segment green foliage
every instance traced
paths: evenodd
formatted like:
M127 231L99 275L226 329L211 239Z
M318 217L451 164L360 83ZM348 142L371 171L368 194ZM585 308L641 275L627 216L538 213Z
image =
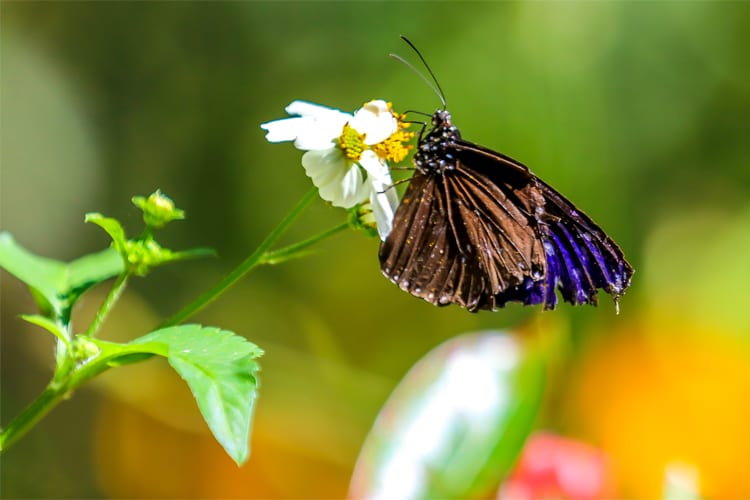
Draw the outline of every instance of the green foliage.
M58 319L65 324L69 323L71 309L76 300L86 291L94 285L116 276L123 271L123 263L114 249L109 249L88 255L67 263L35 255L18 244L9 233L3 231L0 235L0 266L24 283L31 289L40 309L45 317Z
M32 324L42 327L52 334L69 347L71 346L66 335L62 328L52 320L47 317L40 315L21 315L20 317L24 320Z
M109 249L66 263L38 256L23 248L7 233L0 233L0 266L29 286L42 314L22 315L23 319L52 333L58 339L57 364L52 380L43 394L0 433L0 452L19 439L59 402L83 383L108 369L145 360L156 355L163 356L188 384L211 431L235 462L240 465L247 460L249 453L249 434L257 391L259 366L256 360L264 353L255 345L229 331L197 325L174 326L157 330L126 344L104 341L94 337L100 325L119 298L130 275L144 276L154 267L168 262L210 254L210 250L200 249L178 252L162 247L153 237L150 230L162 227L170 221L183 218L185 213L175 208L171 200L158 191L147 199L135 196L134 203L143 210L146 229L140 238L128 239L120 222L97 213L86 214L86 220L103 228L112 238L113 246ZM89 288L116 276L117 280L86 333L74 335L70 328L70 314L74 304Z
M145 344L156 347L154 353L166 357L171 365L188 384L209 427L216 438L239 466L248 458L249 431L257 392L259 364L255 361L264 353L257 346L230 332L213 327L209 328L198 325L185 325L158 330L136 340L132 344Z
M198 257L214 255L213 251L209 249L194 249L186 251L176 252L161 246L151 235L148 230L143 237L132 239L127 239L125 232L120 222L115 219L106 217L98 213L88 213L85 218L86 222L94 223L106 231L112 239L114 246L121 256L129 274L143 277L147 275L152 268L175 261ZM164 226L163 222L160 227Z

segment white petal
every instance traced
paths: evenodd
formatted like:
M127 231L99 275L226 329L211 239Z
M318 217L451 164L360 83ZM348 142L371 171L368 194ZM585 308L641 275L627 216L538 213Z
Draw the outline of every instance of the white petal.
M391 182L391 177L387 162L379 157L372 150L364 150L358 163L364 168L368 175L368 181L378 180L390 184Z
M395 212L398 207L399 203L398 195L395 188L391 183L383 183L379 181L374 181L371 185L370 201L376 221L378 233L383 242L391 232Z
M293 145L298 149L307 151L314 150L324 150L330 148L334 145L336 140L341 133L341 129L328 127L318 122L313 121L311 126L298 135Z
M293 141L296 148L303 150L320 150L330 148L340 136L344 126L352 117L352 115L333 109L302 101L295 101L285 108L288 113L299 116L270 122L262 124L261 128L268 131L266 139L272 142Z
M312 179L313 183L319 190L320 196L334 205L345 208L350 208L368 198L368 187L365 183L359 167L346 159L341 151L337 148L330 148L326 150L309 151L302 156L302 164L308 176Z
M267 131L266 138L269 142L276 142L291 141L296 139L301 130L307 127L307 123L311 120L301 117L297 117L293 118L289 118L268 122L260 125L261 128Z
M398 124L389 107L385 101L381 100L374 100L368 102L359 110L355 114L349 123L355 129L359 132L365 134L365 138L364 142L368 145L373 145L381 142L397 131Z
M315 104L303 101L295 101L286 107L286 113L299 115L304 118L310 119L310 126L305 130L305 134L300 134L295 142L296 147L303 150L324 149L330 147L341 134L345 124L352 119L352 115L338 110Z
M343 120L342 125L352 118L352 115L335 109L304 101L294 101L285 108L286 112L291 115L298 115L304 117L310 117L320 121L339 120L339 121Z

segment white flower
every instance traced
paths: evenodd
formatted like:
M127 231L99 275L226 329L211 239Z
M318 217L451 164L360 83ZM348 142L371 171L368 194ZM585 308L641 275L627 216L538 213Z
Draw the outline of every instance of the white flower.
M348 209L370 200L380 237L384 240L390 231L394 212L398 204L398 197L392 185L387 159L399 161L404 158L408 149L402 143L410 139L412 134L404 131L390 105L381 99L368 102L353 115L323 106L301 101L293 101L286 109L287 113L298 116L262 124L261 128L267 131L266 139L271 142L293 141L296 148L307 151L302 158L302 164L307 174L319 190L320 196L334 205Z

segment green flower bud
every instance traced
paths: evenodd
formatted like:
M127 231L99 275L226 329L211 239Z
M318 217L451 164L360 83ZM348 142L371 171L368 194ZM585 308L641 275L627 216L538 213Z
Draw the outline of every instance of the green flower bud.
M350 227L364 231L368 236L373 237L378 236L377 222L370 202L365 202L367 203L359 204L348 210L349 214L348 222Z
M134 205L143 211L143 217L144 221L149 228L156 229L160 229L173 220L180 220L185 218L184 211L175 207L174 202L167 196L163 194L159 189L146 198L139 196L132 197L132 201Z

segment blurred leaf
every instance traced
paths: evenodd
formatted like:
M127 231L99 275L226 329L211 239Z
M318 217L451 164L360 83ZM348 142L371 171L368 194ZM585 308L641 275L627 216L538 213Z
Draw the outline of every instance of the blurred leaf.
M44 316L38 315L21 315L22 319L30 323L41 327L51 333L69 347L70 345L65 333L61 330L60 326L52 320Z
M263 354L262 350L242 337L225 330L192 324L160 329L136 340L130 344L148 344L153 353L166 357L171 365L188 384L209 427L218 441L239 466L246 461L249 454L249 434L258 384L257 374L260 368L255 360Z
M49 304L58 315L62 308L63 301L60 296L64 294L65 270L66 266L63 262L38 256L28 251L18 244L9 233L4 232L0 234L0 266L33 289Z
M73 261L68 264L68 288L79 295L92 286L105 280L119 275L123 270L123 264L122 259L115 248L111 247L96 253L86 255Z
M68 264L63 262L38 256L28 251L18 244L9 233L3 231L0 235L0 266L30 287L33 295L43 313L51 312L56 317L67 323L71 307L77 298L92 286L122 272L123 264L115 249L109 249L82 257Z
M113 241L115 247L119 250L121 254L125 255L127 247L127 240L124 229L118 220L109 217L105 217L101 214L97 213L87 213L85 216L85 221L90 222L99 226L107 232Z
M542 353L536 344L522 342L507 334L493 331L460 336L445 343L428 354L412 368L385 404L361 451L349 491L352 498L385 498L466 497L486 495L495 489L512 468L533 425L542 400L545 366Z

